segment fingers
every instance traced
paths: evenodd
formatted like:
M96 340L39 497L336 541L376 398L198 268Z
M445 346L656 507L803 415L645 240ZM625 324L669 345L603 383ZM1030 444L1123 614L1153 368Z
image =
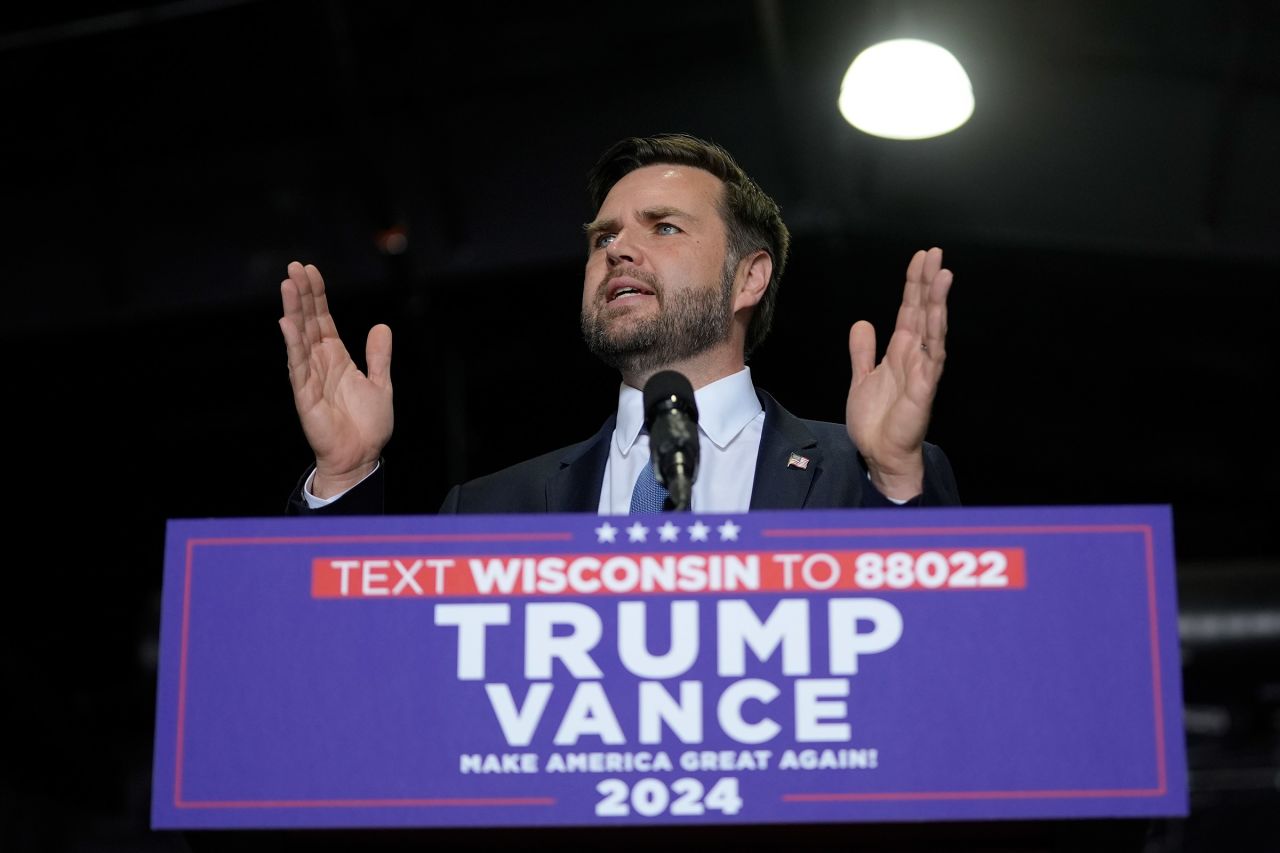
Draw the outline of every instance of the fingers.
M926 285L931 282L941 269L942 263L942 251L939 247L934 247L925 252L917 252L917 257L924 254L922 269L922 280Z
M287 268L288 280L296 291L298 298L298 304L300 312L298 326L305 340L310 344L318 343L320 339L319 327L316 321L315 300L311 281L302 264L296 261L290 263Z
M324 281L318 269L313 265L309 264L304 267L304 271L310 284L314 302L315 316L319 332L322 337L338 337L336 326L329 311L327 303L327 294Z
M923 308L927 302L929 286L941 270L943 254L940 248L934 247L927 250L919 250L913 256L907 270L903 304L915 308Z
M945 340L947 325L946 301L953 278L952 273L942 267L943 255L941 248L933 247L925 255L922 272L922 306L920 336L924 351L931 362L940 365L945 356Z
M288 367L291 385L295 393L305 387L309 374L309 348L303 337L299 327L288 315L290 311L286 310L286 316L280 319L279 323L286 345ZM282 284L282 293L292 285L287 281ZM296 304L296 293L293 298Z
M921 334L923 330L920 312L924 305L926 285L924 281L924 270L928 253L922 250L914 254L908 266L906 273L902 300L894 326L894 338L900 332L904 331L910 334ZM889 344L893 346L893 337Z
M392 346L392 336L390 328L384 324L378 324L371 329L367 338L366 351L366 362L369 380L376 385L383 388L390 387L390 369Z
M902 305L899 311L895 331L903 330L915 335L918 343L930 343L930 316L940 301L943 307L942 328L945 335L945 301L951 278L951 272L942 268L943 253L939 247L917 251L913 256L907 269Z
M915 253L909 263L906 273L903 297L903 306L913 308L920 307L923 303L923 288L924 281L923 276L927 255L926 251L920 250Z
M282 284L282 298L286 316L296 325L308 345L318 343L325 338L338 338L336 326L329 312L324 280L316 266L293 261L287 267L287 278Z
M309 377L312 338L308 334L307 306L310 301L310 286L299 263L290 263L287 271L288 277L280 283L281 295L284 314L279 323L286 345L288 366L291 384L295 394L304 388Z
M945 340L947 333L947 299L953 280L953 275L949 270L941 269L934 276L929 286L925 311L925 331L923 340L927 354L933 360L939 362L945 357Z
M852 372L852 383L855 387L875 368L876 346L876 338L874 328L868 321L858 321L851 328L849 338L849 344Z

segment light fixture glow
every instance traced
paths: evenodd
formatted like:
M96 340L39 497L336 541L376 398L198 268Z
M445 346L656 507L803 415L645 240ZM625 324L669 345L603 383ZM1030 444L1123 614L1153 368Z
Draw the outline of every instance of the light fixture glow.
M854 59L844 77L838 101L840 112L849 123L866 133L885 138L902 140L930 138L950 132L964 124L974 112L974 96L969 78L957 59L946 49L934 43L915 39L898 39L879 43L864 50Z

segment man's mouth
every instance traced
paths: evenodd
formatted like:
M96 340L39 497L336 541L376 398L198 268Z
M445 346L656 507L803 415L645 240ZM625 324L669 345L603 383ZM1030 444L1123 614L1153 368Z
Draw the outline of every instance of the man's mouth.
M627 276L619 276L609 283L606 293L606 303L612 303L616 301L632 299L647 296L651 297L656 295L653 288L638 280Z

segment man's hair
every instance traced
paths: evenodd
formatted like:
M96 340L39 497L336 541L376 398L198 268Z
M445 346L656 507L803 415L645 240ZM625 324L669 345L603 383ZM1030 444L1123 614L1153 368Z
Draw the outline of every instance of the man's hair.
M748 327L745 344L745 355L749 355L764 339L770 330L780 281L788 256L790 237L777 204L744 172L727 150L716 144L685 134L664 134L651 137L622 139L605 151L588 175L588 191L595 210L599 209L611 188L628 173L645 166L657 164L687 165L707 171L724 182L724 192L718 206L727 230L726 269L731 270L751 252L762 249L768 252L773 262L773 271L762 298L755 308Z

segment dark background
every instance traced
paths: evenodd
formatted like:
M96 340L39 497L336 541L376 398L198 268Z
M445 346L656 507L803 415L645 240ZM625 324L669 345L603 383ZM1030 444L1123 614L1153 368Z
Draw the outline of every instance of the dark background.
M403 836L188 836L147 829L156 650L165 518L277 515L309 456L292 408L278 327L278 284L292 258L323 269L340 329L361 361L364 332L377 321L395 329L396 434L387 450L390 505L399 513L433 512L450 484L592 434L615 401L617 377L588 357L578 338L586 168L617 137L683 130L722 142L781 205L795 239L774 333L751 362L755 379L801 416L841 420L849 373L845 336L854 319L890 328L905 265L914 249L940 244L954 273L947 368L929 436L950 454L967 505L1169 503L1175 518L1192 811L1185 821L628 833L627 839L742 845L749 840L830 847L1189 850L1276 849L1280 844L1280 555L1275 536L1277 465L1271 413L1276 397L1280 254L1280 8L1275 2L994 2L700 2L648 5L211 2L9 5L0 15L0 335L7 368L6 444L0 463L10 487L2 667L6 728L0 795L0 845L6 850L179 850L203 844L401 843ZM834 105L843 70L860 48L895 35L928 38L950 47L970 73L978 104L971 122L945 138L907 143L873 139L845 125ZM436 833L410 839L430 847L552 840L549 834ZM555 841L616 846L624 836L565 833Z

